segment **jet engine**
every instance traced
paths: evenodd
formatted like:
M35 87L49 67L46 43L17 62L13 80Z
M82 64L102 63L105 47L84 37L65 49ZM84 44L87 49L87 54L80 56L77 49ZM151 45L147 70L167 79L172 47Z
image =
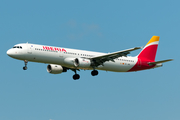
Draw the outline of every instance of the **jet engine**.
M65 64L70 67L77 67L75 63L75 58L65 58L64 61Z
M87 68L91 66L91 61L89 59L83 58L76 58L74 61L74 65L77 67L83 68Z
M63 67L61 65L49 64L47 67L47 72L51 73L52 74L59 74L63 72Z
M65 60L64 58L64 63L65 63L70 67L77 67L81 69L87 68L90 67L91 63L92 62L88 59L84 58L66 58Z

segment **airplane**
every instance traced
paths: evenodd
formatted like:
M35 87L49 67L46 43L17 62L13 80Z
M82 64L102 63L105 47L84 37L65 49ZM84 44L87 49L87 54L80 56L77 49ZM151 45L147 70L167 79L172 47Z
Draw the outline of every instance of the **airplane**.
M145 46L144 48L140 47L136 47L116 52L110 53L104 53L88 51L83 50L71 49L62 47L58 47L42 45L27 43L18 44L16 45L12 48L7 51L7 55L15 59L22 60L24 61L25 65L22 70L27 70L27 65L28 61L48 64L47 67L47 72L51 73L52 74L59 74L65 72L67 72L67 70L71 70L75 72L73 76L73 80L77 80L81 77L80 76L77 72L77 71L84 70L92 70L91 75L94 76L98 75L98 70L110 71L115 72L130 72L150 69L154 68L161 67L164 62L172 61L173 59L162 60L160 61L155 61L156 53L158 46L160 36L152 36L152 37L149 41ZM131 51L138 50L138 49L142 49L140 53L136 56L135 57L127 56Z

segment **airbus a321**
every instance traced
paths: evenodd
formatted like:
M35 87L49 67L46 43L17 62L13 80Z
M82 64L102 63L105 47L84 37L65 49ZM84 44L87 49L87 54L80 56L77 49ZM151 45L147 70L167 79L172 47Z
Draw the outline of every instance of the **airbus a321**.
M16 45L12 48L7 51L7 55L13 58L24 61L25 65L22 69L27 70L27 65L28 61L34 62L45 63L50 65L47 65L47 71L52 74L59 74L63 72L67 72L67 70L71 70L75 72L76 73L72 76L74 80L78 80L81 76L76 72L82 69L83 70L92 70L91 75L94 76L98 75L98 70L110 71L117 72L130 72L143 70L155 68L163 66L162 65L162 63L167 62L172 60L173 59L169 59L160 61L155 61L156 52L158 47L159 40L160 36L153 36L138 55L134 57L127 56L130 52L139 49L141 49L141 47L135 47L133 48L120 51L111 53L106 53L94 52L82 50L72 49L61 47L57 47L42 45L32 44L28 43L18 44Z

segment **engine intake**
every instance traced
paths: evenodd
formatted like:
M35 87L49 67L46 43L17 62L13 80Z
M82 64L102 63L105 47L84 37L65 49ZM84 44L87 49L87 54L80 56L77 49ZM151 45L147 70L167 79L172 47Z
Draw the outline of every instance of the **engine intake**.
M89 59L83 58L76 58L74 61L74 65L77 67L83 68L87 68L91 66L91 61Z
M61 65L49 64L47 67L47 72L51 73L52 74L59 74L63 72L63 67Z

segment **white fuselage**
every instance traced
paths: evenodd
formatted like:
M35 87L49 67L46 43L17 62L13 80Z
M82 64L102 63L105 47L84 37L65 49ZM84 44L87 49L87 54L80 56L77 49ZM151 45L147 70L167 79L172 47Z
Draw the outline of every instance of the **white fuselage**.
M44 63L51 64L55 64L60 65L64 67L75 69L85 69L89 70L93 69L91 66L86 68L80 67L76 67L68 64L67 65L65 61L66 59L83 58L89 58L98 56L103 55L107 54L106 53L94 52L82 50L72 49L66 48L56 47L41 45L25 43L26 44L18 44L14 46L20 46L23 48L12 48L7 51L7 54L12 57L16 59L22 60L26 60L34 62ZM96 69L101 70L119 72L126 72L132 68L137 62L137 57L132 57L126 56L128 57L120 57L116 59L115 58L113 63L113 61L108 61L104 63L104 64L97 67Z

